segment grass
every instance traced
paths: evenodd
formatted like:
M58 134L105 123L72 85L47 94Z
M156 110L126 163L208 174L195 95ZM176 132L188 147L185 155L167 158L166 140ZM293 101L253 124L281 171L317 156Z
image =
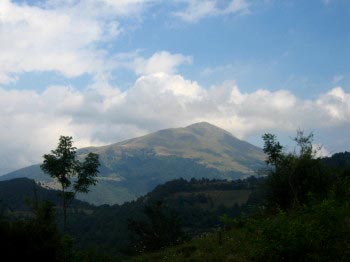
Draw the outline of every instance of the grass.
M163 250L157 253L141 255L133 261L142 261L146 262L151 261L171 261L175 262L206 261L210 262L233 261L243 262L244 261L249 261L249 252L246 251L252 247L252 237L246 230L233 230L229 231L225 231L221 232L221 237L219 232L210 234L193 240L182 245L171 247Z

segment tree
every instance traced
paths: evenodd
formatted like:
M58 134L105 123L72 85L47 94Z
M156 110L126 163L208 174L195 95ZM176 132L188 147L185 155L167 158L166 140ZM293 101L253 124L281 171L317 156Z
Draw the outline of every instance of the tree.
M185 236L183 231L181 227L180 221L178 215L172 210L168 208L164 205L162 201L158 201L152 205L146 205L144 209L144 214L147 218L143 221L137 221L130 219L128 221L128 227L136 236L136 243L135 245L136 251L141 252L155 251L163 247L178 244L184 240Z
M263 149L264 153L268 156L266 160L266 163L275 165L278 164L279 160L280 160L282 155L283 147L277 140L276 136L268 133L269 134L264 134L262 137L264 141L264 145Z
M296 136L293 140L296 142L298 150L293 153L287 153L283 152L283 148L277 140L275 135L269 134L263 135L264 145L264 151L267 155L266 162L274 167L268 173L267 182L267 187L268 201L271 206L277 206L283 209L287 209L306 204L310 197L321 199L325 197L332 184L332 180L330 170L323 164L321 160L316 157L316 151L313 147L313 134L305 135L303 131L298 130Z
M61 185L62 191L62 205L64 221L63 226L65 231L67 218L67 208L69 205L70 200L72 200L77 192L88 193L90 185L96 185L97 182L96 177L98 173L98 167L100 166L97 154L89 153L85 158L83 162L81 162L77 159L76 152L76 147L73 147L72 137L68 136L60 136L57 148L51 151L51 154L46 154L43 156L44 160L41 166L42 172L49 174L51 177L56 178ZM70 187L73 180L74 182L72 188ZM68 191L70 188L73 191Z
M47 201L42 203L35 203L34 208L34 216L24 219L15 219L11 217L7 219L0 218L0 234L2 241L1 252L1 256L10 261L55 261L59 262L63 261L64 255L64 241L56 225L55 221L53 204Z

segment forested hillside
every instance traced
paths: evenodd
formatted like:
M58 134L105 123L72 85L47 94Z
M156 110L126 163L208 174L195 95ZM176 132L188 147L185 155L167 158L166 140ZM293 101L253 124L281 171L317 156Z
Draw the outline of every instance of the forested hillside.
M78 247L82 248L103 247L106 251L116 254L127 254L136 252L132 248L135 240L132 231L128 228L129 220L147 219L144 213L145 207L152 207L161 202L165 212L175 212L187 237L192 237L215 230L222 226L221 215L237 216L242 212L249 212L252 205L262 201L260 187L264 180L251 177L247 179L231 181L202 179L198 180L194 179L188 180L180 179L171 181L157 187L151 192L135 201L129 202L122 205L114 205L92 206L86 203L76 200L70 206L67 230L74 238ZM15 179L8 181L0 182L0 195L9 211L15 211L19 214L30 214L33 209L36 191L39 201L50 200L57 206L57 215L59 226L62 222L60 212L61 201L58 191L43 188L28 179ZM16 195L12 194L16 190L21 190L20 194Z
M269 172L264 183L265 193L263 202L257 205L255 210L247 216L243 214L237 217L224 217L224 226L217 233L213 233L203 237L198 237L181 245L170 247L155 253L141 255L133 259L133 261L349 261L350 253L350 202L350 156L348 152L338 153L330 157L322 159L316 159L311 144L312 136L304 136L300 132L295 140L301 148L299 154L288 154L283 152L283 148L273 135L267 136L264 149L268 156L267 161L275 166Z

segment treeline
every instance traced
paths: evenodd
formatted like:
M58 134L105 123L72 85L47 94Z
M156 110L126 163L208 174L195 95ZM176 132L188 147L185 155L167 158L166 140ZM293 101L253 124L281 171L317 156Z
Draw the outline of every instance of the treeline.
M212 231L221 226L220 216L225 213L235 217L242 212L249 212L252 203L257 202L259 198L258 186L264 180L251 177L245 180L233 181L201 179L192 179L188 181L184 179L179 179L171 181L157 187L151 192L135 201L129 202L122 205L116 205L112 206L104 205L96 208L91 216L83 213L73 215L68 226L71 233L75 236L80 247L85 248L90 248L94 246L99 246L115 254L135 254L135 248L133 247L139 245L135 242L138 238L130 228L130 221L143 222L150 222L147 213L150 208L155 208L161 201L163 214L176 214L176 219L178 219L182 230L186 236L191 237L200 235L206 232ZM212 206L211 203L217 203L221 201L220 193L233 192L239 197L241 195L246 198L245 202L241 204L232 199L231 203L226 204L224 200L222 204ZM158 241L159 248L163 246L163 242Z
M178 192L194 192L210 190L229 190L248 189L252 189L259 185L261 178L252 176L245 179L230 180L214 179L210 179L206 178L198 179L193 178L188 180L181 178L170 181L158 186L154 189L150 195L153 197L158 198L168 197L168 196Z
M0 206L10 212L29 212L33 211L31 204L36 198L38 201L44 200L49 201L55 205L53 206L59 206L61 202L59 191L46 188L39 184L36 184L35 181L31 180L27 178L15 178L15 179L4 181L0 181ZM76 199L72 199L72 206L77 209L91 209L94 207L88 203Z
M174 221L177 221L179 231L175 231L174 235L180 234L183 240L191 237L200 235L206 232L212 231L221 226L220 216L225 213L235 217L242 212L249 212L251 202L257 199L259 185L263 183L263 178L250 177L250 178L234 181L202 179L192 179L188 181L184 179L177 179L156 187L153 191L135 201L113 206L105 205L97 207L79 202L74 202L68 214L68 220L66 232L74 239L75 247L82 250L104 250L116 256L123 257L138 254L140 243L146 240L140 239L140 234L147 234L140 231L140 228L148 228L148 236L160 229L162 233L155 233L162 238L169 239L167 234L172 231L163 228L176 228ZM15 189L21 189L21 197L12 202L6 201L13 206L20 207L19 203L25 199L33 199L35 183L27 179L19 179L17 180L0 182L0 187L3 185L9 195ZM241 194L246 198L244 203L236 203L232 200L228 205L225 201L219 205L211 206L212 202L216 204L221 201L221 193L234 192L238 198ZM38 199L40 203L47 195L56 197L54 202L56 206L61 205L56 191L39 188ZM144 248L144 251L154 250L178 241L177 240L160 241L153 241L155 245ZM61 209L52 208L56 215L56 221L59 227L63 225ZM152 221L152 209L157 215L157 222ZM33 210L33 206L22 209L28 214L29 209ZM22 219L20 223L28 223L28 215L26 215L27 219ZM35 219L35 210L29 218ZM3 220L8 216L3 216Z

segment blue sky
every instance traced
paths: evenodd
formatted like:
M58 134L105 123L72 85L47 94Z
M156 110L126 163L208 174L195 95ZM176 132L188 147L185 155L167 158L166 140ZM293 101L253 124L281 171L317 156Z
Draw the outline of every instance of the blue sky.
M170 1L159 1L147 7L139 17L121 17L121 23L125 23L125 29L116 40L98 44L102 49L110 54L126 53L138 51L145 56L149 56L160 50L166 50L171 53L179 53L193 57L193 63L189 66L181 68L179 72L188 78L200 82L204 87L216 84L228 79L233 79L243 88L251 91L260 88L275 90L282 88L292 90L298 95L305 97L311 97L332 87L335 82L348 85L350 72L348 64L350 53L348 49L350 45L350 34L348 28L350 21L350 1L342 0L324 1L320 0L302 1L285 1L245 1L250 4L248 14L235 14L210 17L204 17L198 21L187 22L170 15L174 12L186 7L186 1L177 4ZM8 86L15 88L23 88L23 82L33 78L29 86L40 86L44 88L49 84L62 84L68 82L65 77L51 72L39 75L31 72L20 77L18 81ZM119 69L113 72L116 83L125 89L136 77L131 73L126 77L124 72ZM78 88L84 88L92 75L86 75L82 77L67 79ZM33 5L38 4L38 1L16 1ZM218 1L227 4L231 1ZM336 81L337 77L342 79Z
M261 133L276 132L287 144L297 127L316 132L317 143L324 144L324 154L349 149L350 141L347 134L350 130L350 2L346 0L174 0L63 0L19 1L1 0L0 5L0 47L3 51L0 57L0 106L6 109L0 116L0 143L4 146L0 151L0 174L39 161L42 154L54 146L60 133L72 135L80 146L107 144L163 128L183 126L199 121L207 121L226 129L239 137L261 146ZM10 161L8 152L18 155L18 159ZM8 141L18 141L16 145Z

